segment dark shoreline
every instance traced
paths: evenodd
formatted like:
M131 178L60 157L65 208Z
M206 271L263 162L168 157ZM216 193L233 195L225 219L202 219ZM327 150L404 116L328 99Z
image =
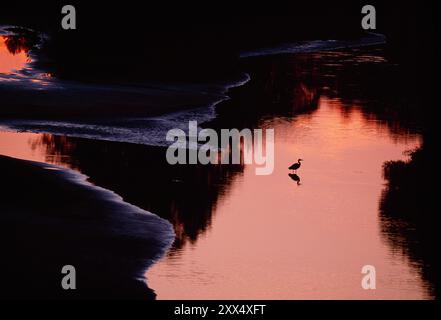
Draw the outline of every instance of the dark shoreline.
M0 243L3 256L9 262L1 264L2 299L153 299L156 295L142 280L146 269L163 254L172 241L173 235L170 225L164 220L150 214L146 214L140 209L123 202L113 193L84 183L79 175L54 166L0 156L0 167L2 172L2 184L7 187L2 190ZM61 268L65 265L73 265L77 271L77 290L67 291L61 289Z

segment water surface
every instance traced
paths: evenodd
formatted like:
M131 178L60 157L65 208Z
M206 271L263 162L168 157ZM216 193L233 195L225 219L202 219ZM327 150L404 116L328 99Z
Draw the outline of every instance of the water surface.
M232 182L228 195L221 198L214 211L210 229L200 236L196 243L173 251L148 271L147 276L159 299L404 299L427 299L426 286L418 275L417 269L403 253L393 251L383 239L378 211L380 197L385 183L382 177L382 166L385 161L405 159L404 151L415 148L422 142L418 135L393 135L384 122L367 119L356 105L348 112L340 100L321 97L317 111L310 115L301 115L294 119L278 118L265 121L263 127L275 128L276 134L275 172L268 176L255 176L254 166L245 166L243 174ZM377 290L367 291L361 288L361 267L368 264L377 267ZM300 185L289 177L287 167L300 157L305 160L299 172Z
M171 166L166 163L164 149L126 143L73 138L80 136L74 127L68 126L73 137L40 133L1 131L0 136L0 154L18 158L63 165L80 171L89 176L91 182L116 192L126 201L169 220L174 226L176 239L168 254L145 273L149 284L161 299L432 299L430 285L422 276L423 261L413 258L402 247L391 244L378 208L387 183L383 176L383 164L388 161L409 159L405 152L420 147L422 139L417 130L406 128L407 118L393 113L396 93L392 87L379 85L382 79L389 79L387 59L379 52L356 50L351 52L332 52L309 55L289 56L258 63L251 68L251 87L262 81L261 88L251 90L251 98L239 99L232 97L233 105L216 108L218 124L221 128L243 126L275 129L275 170L271 176L255 176L255 166ZM374 265L377 271L377 289L366 291L361 288L361 270L364 265ZM305 159L296 176L290 176L287 168L299 158ZM38 132L51 132L46 124L38 127ZM407 228L397 224L396 229Z

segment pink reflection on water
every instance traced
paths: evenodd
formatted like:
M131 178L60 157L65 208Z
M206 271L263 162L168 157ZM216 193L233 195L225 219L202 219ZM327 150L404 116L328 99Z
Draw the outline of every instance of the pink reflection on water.
M25 68L28 62L30 62L26 51L21 49L11 52L8 47L7 42L8 38L4 36L0 36L0 73L7 74L14 73Z
M421 143L420 135L392 133L384 122L366 117L358 107L345 108L339 99L320 99L318 110L311 114L298 116L293 119L272 119L262 123L263 127L274 128L276 133L275 170L271 176L256 176L253 165L246 166L244 174L232 183L231 191L221 199L214 212L211 229L201 236L195 244L177 250L153 266L146 274L149 284L155 289L159 299L421 299L428 298L427 287L405 254L391 250L381 236L378 208L380 198L385 182L381 175L384 161L405 159L404 151L418 147ZM361 288L361 267L369 263L377 268L377 290L366 291ZM303 183L299 186L288 177L288 167L300 157L305 160L298 173Z
M18 132L0 131L0 155L26 160L44 163L48 163L74 169L77 168L70 162L69 149L75 148L66 137L60 137L61 142L58 142L54 140L52 135L46 134L23 132L17 133ZM54 143L60 143L63 145L61 151L54 146Z
M219 203L215 206L210 227L192 244L176 249L150 269L146 275L150 286L156 290L159 299L415 299L430 298L427 288L415 266L404 252L391 248L381 235L378 205L385 182L381 175L384 161L404 159L403 151L415 148L421 144L421 136L392 131L385 122L364 115L357 105L346 106L338 99L325 98L320 98L318 111L289 119L280 117L262 122L261 127L276 128L275 173L269 176L256 176L254 165L245 166L244 174L234 178L229 192L221 195ZM52 135L26 133L0 132L0 154L28 160L74 167L68 155L75 146L66 138L53 139ZM361 267L368 263L377 267L377 291L366 291L361 288ZM300 157L305 160L298 174L301 179L300 187L288 177L288 166Z

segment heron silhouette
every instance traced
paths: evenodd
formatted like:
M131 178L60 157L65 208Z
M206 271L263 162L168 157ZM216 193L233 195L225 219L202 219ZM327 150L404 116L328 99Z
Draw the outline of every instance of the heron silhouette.
M303 161L303 159L298 159L298 161L299 162L295 163L289 167L289 170L294 170L296 173L298 168L299 169L301 165L301 161Z
M300 180L301 180L299 176L296 174L289 173L288 175L292 180L296 182L299 187L301 185Z

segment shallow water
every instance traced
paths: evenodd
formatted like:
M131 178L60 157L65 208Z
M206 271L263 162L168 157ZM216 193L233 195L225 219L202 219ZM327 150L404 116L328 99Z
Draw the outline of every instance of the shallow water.
M194 244L172 252L149 270L146 276L160 299L400 299L427 299L426 286L405 254L392 250L383 238L378 211L380 197L385 183L382 177L382 164L389 160L407 159L402 152L417 147L422 142L417 135L396 136L379 120L367 120L356 106L350 113L344 112L341 102L323 97L320 101L318 110L310 115L301 115L294 119L273 119L265 122L264 127L276 128L275 172L268 176L256 176L253 166L246 166L243 175L232 183L229 193L219 200L209 229ZM361 267L372 264L377 270L377 289L365 291L361 286ZM305 160L298 174L301 180L299 185L289 177L287 167L301 156Z
M301 115L293 119L277 118L265 121L261 126L276 128L275 169L273 175L256 177L253 165L245 165L243 174L232 178L228 191L221 195L213 210L209 228L193 242L181 247L174 247L170 253L147 272L148 284L155 289L159 299L353 299L428 299L427 286L418 274L418 267L405 254L390 247L383 237L378 210L380 198L385 182L381 175L384 161L405 159L404 151L420 146L421 138L417 135L392 133L383 121L366 119L360 108L354 106L349 113L340 100L321 97L317 111L308 115ZM26 159L74 167L68 154L50 153L41 139L42 134L0 132L0 154ZM377 289L369 292L361 288L361 267L368 264L377 268ZM300 185L289 177L287 167L299 157L305 160L298 173ZM69 139L63 145L68 151Z
M50 153L44 144L43 144L38 141L44 141L44 134L25 132L20 133L8 131L0 131L0 154L5 156L32 161L54 164L68 168L74 168L69 162L69 155L60 153ZM67 140L65 144L68 144Z
M5 85L21 86L23 90L25 87L40 90L47 88L50 83L51 74L43 72L35 68L36 56L34 51L37 50L46 39L46 35L42 34L30 29L18 27L0 25L0 82Z
M409 256L406 250L388 241L388 229L384 227L379 208L386 182L382 175L384 162L394 160L407 160L405 152L421 145L422 137L402 127L395 118L385 120L367 107L366 101L374 105L384 100L376 86L358 82L364 78L361 70L369 74L373 65L387 64L383 56L362 52L329 52L314 55L319 62L300 57L271 63L264 77L270 101L277 100L275 105L265 106L265 100L260 99L264 112L253 105L233 114L233 118L257 119L253 126L275 129L275 170L271 176L255 176L255 166L249 164L239 168L191 166L175 169L165 164L165 158L148 158L152 147L127 145L115 142L97 142L39 133L0 132L0 154L24 159L61 165L76 169L91 177L91 181L123 196L125 200L171 221L178 239L167 255L146 272L149 286L155 290L160 299L432 299L429 283L421 275L424 262ZM361 269L365 265L374 265L377 272L377 290L363 290ZM299 158L305 159L294 180L288 174L288 167ZM51 132L45 123L39 132ZM223 110L217 110L221 120ZM158 121L168 120L159 116ZM388 96L394 95L386 90Z
M8 50L7 45L7 38L0 35L0 74L10 74L18 71L24 68L29 61L29 58L25 51L21 50L13 54Z

